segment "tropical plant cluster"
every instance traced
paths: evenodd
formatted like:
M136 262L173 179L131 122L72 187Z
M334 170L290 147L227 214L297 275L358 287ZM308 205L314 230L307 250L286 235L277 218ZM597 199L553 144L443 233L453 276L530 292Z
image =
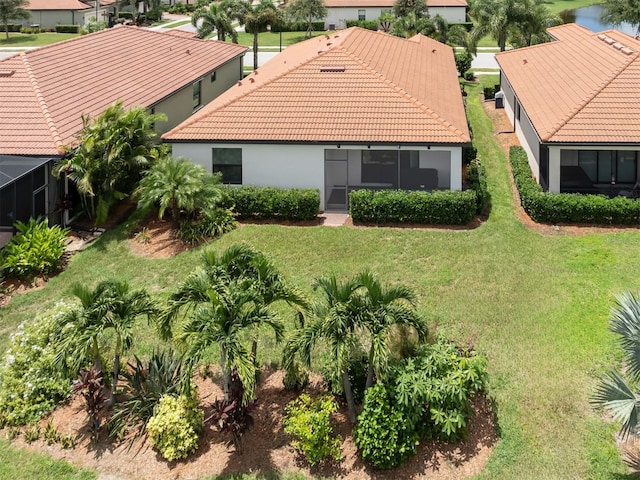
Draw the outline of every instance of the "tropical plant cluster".
M526 153L522 147L510 147L510 161L515 183L518 189L522 206L529 216L536 222L549 223L588 223L611 224L640 224L640 204L637 200L620 196L612 198L602 195L571 193L560 193L544 192L541 187L532 176Z
M39 275L48 275L54 272L59 266L67 243L69 230L56 225L50 227L46 219L31 219L25 223L18 221L14 224L17 232L0 252L0 275L9 276L24 279Z
M312 189L288 189L272 187L239 186L237 187L226 187L225 192L229 199L222 205L231 209L242 219L271 219L307 221L315 219L318 214L320 203L320 194L318 190Z

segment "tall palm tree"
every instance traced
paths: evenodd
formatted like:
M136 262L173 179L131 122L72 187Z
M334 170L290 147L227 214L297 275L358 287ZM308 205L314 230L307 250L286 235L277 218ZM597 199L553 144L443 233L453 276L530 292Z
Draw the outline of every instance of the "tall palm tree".
M60 327L62 340L58 352L57 359L60 364L69 363L77 372L89 356L93 358L95 369L102 373L100 341L104 340L107 331L112 330L115 336L114 359L110 405L113 403L120 367L120 356L129 349L133 342L133 329L137 318L142 315L152 318L158 311L145 290L131 290L128 283L110 280L99 283L93 290L83 284L76 283L72 287L72 294L80 300L80 304L62 317ZM76 346L76 350L70 351L72 345Z
M227 36L231 37L233 43L238 43L238 36L236 31L233 26L233 22L242 18L242 10L238 10L241 4L234 0L224 0L217 2L212 2L208 6L199 8L192 14L191 21L192 25L197 28L197 33L199 38L204 38L216 31L218 41L225 41Z
M322 299L312 304L310 310L312 317L299 331L294 334L286 346L284 352L284 365L290 364L297 353L309 368L311 361L311 352L318 343L322 342L329 347L332 362L331 367L334 378L339 379L342 383L343 392L347 403L350 419L353 424L356 420L356 410L349 375L349 362L350 354L357 343L357 331L361 328L362 317L359 313L359 305L356 293L360 285L355 281L338 282L335 276L317 278L313 284L314 289L319 289L322 295Z
M355 281L362 287L359 291L361 297L359 314L363 317L362 323L370 334L370 345L368 361L368 372L365 390L373 385L374 375L379 379L384 377L390 352L389 345L389 336L393 325L406 325L414 328L420 341L425 341L428 330L414 308L415 295L408 287L401 285L385 288L376 276L369 271L359 273Z
M501 52L505 51L508 38L510 34L512 25L517 24L523 20L525 13L523 4L517 0L474 0L471 5L470 14L474 21L474 26L471 33L473 39L476 43L484 36L489 35L497 42Z
M159 159L145 174L140 182L135 194L138 198L138 208L147 209L159 204L158 216L161 220L168 209L175 224L180 221L180 211L185 210L188 215L193 214L197 209L215 207L223 198L220 175L209 175L203 167L183 158L174 159L169 155Z
M411 11L405 15L396 17L393 22L392 33L393 35L405 38L410 38L419 33L422 33L428 35L433 32L433 25L430 17L418 15L415 12Z
M452 46L459 46L464 47L467 52L472 55L475 55L477 50L477 46L474 42L474 40L464 26L457 24L450 24L445 18L440 15L436 15L431 18L432 33L422 32L442 43Z
M550 38L546 31L549 28L563 23L560 17L552 13L542 0L523 0L523 13L522 17L518 23L513 25L511 36L513 45L517 48L547 42Z
M278 12L271 0L260 0L260 3L254 5L249 2L244 2L246 12L241 22L245 27L245 31L253 35L254 70L258 69L258 37L259 33L266 32L268 27L277 20Z
M601 407L608 411L614 418L622 423L620 434L626 438L631 433L637 431L640 421L640 394L638 387L640 380L640 297L628 292L618 297L617 303L612 312L609 329L618 335L618 341L623 351L624 364L626 368L625 376L617 370L612 370L603 377L592 398L592 404L597 407Z

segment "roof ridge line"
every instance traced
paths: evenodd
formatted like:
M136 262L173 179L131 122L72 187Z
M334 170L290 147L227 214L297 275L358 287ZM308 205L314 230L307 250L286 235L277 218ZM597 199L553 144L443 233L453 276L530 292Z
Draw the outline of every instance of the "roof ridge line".
M63 146L61 137L56 127L55 123L44 98L44 96L40 88L27 57L26 52L21 52L20 55L28 77L36 97L36 99L42 111L43 116L55 145L61 154L63 151Z
M587 97L578 107L571 111L548 133L543 140L549 140L561 129L577 115L598 95L607 87L640 56L640 52L636 52L635 55L630 55L629 60L625 63L616 71L605 80L600 86L595 88L592 94L588 95Z
M452 133L461 136L462 132L451 123L415 97L410 95L408 92L397 85L377 70L374 69L353 53L345 50L348 54L358 62L366 69L378 75L382 82L392 87L392 89L411 104L429 115L435 120Z

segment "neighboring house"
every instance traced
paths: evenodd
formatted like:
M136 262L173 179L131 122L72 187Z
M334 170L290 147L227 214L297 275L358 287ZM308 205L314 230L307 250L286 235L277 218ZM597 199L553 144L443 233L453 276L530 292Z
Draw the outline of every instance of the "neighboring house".
M554 40L548 43L497 54L496 59L501 69L501 83L506 111L522 145L526 149L533 173L545 190L553 192L577 192L635 196L634 187L638 181L638 165L640 146L640 40L613 30L597 34L575 24L567 24L547 30Z
M348 192L354 189L367 188L373 189L396 188L411 190L462 189L462 148L471 142L452 48L422 35L407 39L357 28L351 28L293 45L227 91L197 114L163 136L164 141L172 144L174 155L187 157L213 172L222 172L224 183L295 188L314 188L321 191L321 209L344 210L348 208Z
M327 15L325 19L325 29L330 30L346 28L346 21L367 20L375 20L385 13L392 13L395 0L325 0L325 5L327 9ZM449 23L462 23L467 21L467 16L468 4L466 0L426 0L429 15L433 17L439 15L446 19Z
M169 121L157 124L156 129L161 133L173 128L237 82L243 75L243 56L248 48L229 43L191 38L132 27L121 26L17 54L0 61L0 230L9 230L16 219L25 220L32 216L45 215L52 219L56 200L59 196L59 184L50 174L53 162L65 154L65 146L74 144L76 134L82 130L82 115L98 116L112 103L121 98L126 108L138 105L146 107L152 112L166 114Z
M114 14L115 6L115 0L102 0L98 2L96 10L96 0L30 0L29 5L24 8L30 13L30 19L20 20L23 26L37 25L41 28L46 29L53 29L58 25L76 25L83 26L93 19L98 19L98 21L107 21L110 15Z

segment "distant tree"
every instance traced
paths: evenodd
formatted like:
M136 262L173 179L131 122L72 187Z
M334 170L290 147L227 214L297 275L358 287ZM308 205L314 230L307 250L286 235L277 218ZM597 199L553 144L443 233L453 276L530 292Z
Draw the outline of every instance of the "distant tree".
M296 22L307 22L307 29L305 38L310 38L313 30L313 24L314 20L321 20L325 18L327 14L327 9L324 4L324 0L293 0L286 8L286 14Z
M523 0L523 15L519 22L512 26L510 37L512 44L515 48L548 42L550 38L546 32L548 28L558 25L562 23L562 19L558 16L552 13L542 0Z
M254 70L258 69L258 37L259 33L266 32L268 27L278 19L278 12L271 0L261 0L258 4L253 5L249 1L244 2L246 12L243 17L241 22L245 27L245 31L253 35L253 44Z
M471 4L470 14L474 20L474 26L471 33L474 41L477 42L483 37L488 35L492 37L498 44L500 51L504 51L511 32L512 32L512 26L524 21L525 15L525 5L519 0L476 0Z
M29 19L30 15L28 11L23 8L29 5L29 0L0 0L0 21L4 27L5 34L8 41L9 37L8 26L11 20Z
M428 36L433 33L433 24L430 18L418 15L414 12L411 11L403 16L396 17L393 23L392 32L393 35L405 38L409 38L419 33L421 33Z
M431 18L432 32L429 36L442 43L452 46L459 46L464 48L466 52L472 55L475 55L477 48L476 43L464 26L457 24L451 24L443 17L439 15L436 15Z
M410 14L410 13L414 13L417 17L425 16L427 12L426 0L395 0L394 7L394 13L396 17L404 17Z
M204 38L215 31L219 41L225 41L228 35L234 43L238 43L238 36L233 24L234 20L240 22L245 12L245 5L235 0L224 0L220 2L213 2L206 7L198 8L192 15L191 21L192 25L196 27L199 38Z
M635 34L640 36L640 0L607 0L602 4L603 10L602 19L606 22L615 25L619 25L626 22L633 26L635 29Z

